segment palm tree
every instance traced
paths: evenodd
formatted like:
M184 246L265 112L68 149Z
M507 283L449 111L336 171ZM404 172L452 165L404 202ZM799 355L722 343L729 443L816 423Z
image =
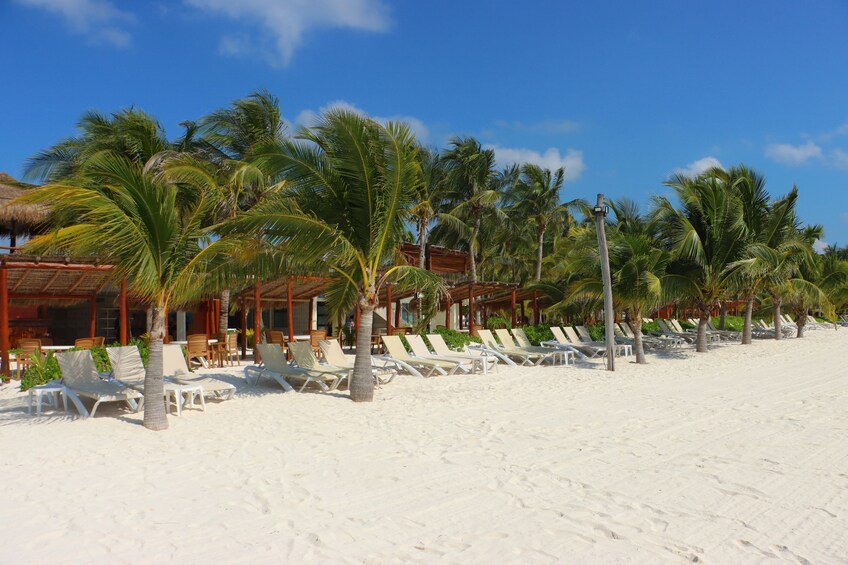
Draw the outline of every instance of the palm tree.
M635 337L636 363L646 364L642 336L642 318L661 304L666 296L663 285L666 274L665 270L670 260L670 253L661 247L654 236L656 231L652 221L641 216L634 202L623 199L609 203L617 219L610 227L608 242L614 307L625 312L626 320ZM603 300L603 286L597 240L594 230L584 228L576 230L573 246L566 262L566 268L578 274L578 278L571 282L564 297L566 302L585 301L597 303Z
M443 156L448 168L449 197L454 206L447 214L463 221L468 228L469 235L467 241L470 259L471 282L478 282L477 255L479 248L478 242L483 214L487 210L496 210L496 205L500 199L499 189L503 182L503 177L511 175L508 171L499 177L495 169L495 155L493 149L483 149L479 141L472 137L451 139L450 148Z
M153 304L153 320L150 335L150 354L144 382L144 426L152 430L162 430L168 427L163 399L163 376L162 349L167 311L194 298L202 291L202 265L194 259L203 244L202 222L213 202L204 191L181 191L174 185L164 182L141 165L113 152L104 151L90 155L77 168L74 182L48 184L24 197L30 202L47 203L65 209L77 219L76 223L59 225L53 232L34 238L26 245L33 253L59 249L80 257L93 255L114 266L113 274L116 279L126 278L134 294Z
M284 139L286 128L279 106L279 99L267 90L260 90L233 102L230 107L218 110L202 118L196 126L205 146L200 155L211 164L220 169L214 187L209 187L220 196L212 222L220 222L250 208L280 186L275 179L263 175L261 170L249 164L252 151L260 145ZM225 288L220 294L219 333L226 333L228 328L230 290Z
M505 202L510 214L517 223L527 222L533 224L536 248L535 282L542 279L542 266L544 254L544 240L547 229L551 226L564 224L569 220L568 208L578 203L574 200L563 205L560 201L560 193L565 179L563 167L553 171L529 163L522 166L517 181L510 185L505 192Z
M416 145L407 125L391 122L383 126L359 114L343 110L332 110L323 115L317 126L299 132L297 141L276 140L257 149L257 163L287 180L292 188L284 193L272 196L231 221L225 233L256 233L307 264L326 265L339 278L329 285L326 294L332 316L340 316L357 304L361 313L357 334L355 364L350 386L351 400L372 401L373 393L370 348L373 314L378 304L378 293L388 281L431 293L442 292L440 277L417 267L395 264L401 261L399 250L416 193L422 181Z
M672 252L673 263L668 266L669 274L665 279L665 286L675 294L685 296L693 301L699 312L699 320L696 347L697 352L707 352L707 325L713 308L728 295L733 279L729 265L738 258L745 244L745 226L739 197L714 174L708 172L698 177L675 176L665 183L677 193L681 206L676 209L666 197L655 198L654 219L661 228L666 247Z
M417 192L414 205L410 209L410 213L415 222L419 250L418 267L422 269L426 268L426 247L428 243L431 225L434 220L440 216L439 212L443 209L446 187L446 171L445 164L438 152L427 148L421 147L418 152L422 174L422 181ZM451 216L444 221L454 220ZM457 222L452 222L455 227Z

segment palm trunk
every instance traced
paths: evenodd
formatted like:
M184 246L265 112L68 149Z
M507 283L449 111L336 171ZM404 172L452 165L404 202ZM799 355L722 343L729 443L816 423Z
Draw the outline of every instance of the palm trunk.
M220 311L219 326L218 333L226 335L228 330L229 313L230 295L230 290L226 289L221 292L220 299Z
M707 328L710 312L704 307L700 307L700 316L698 322L698 327L696 345L696 352L708 352L707 332Z
M806 325L807 315L806 310L800 312L796 311L796 321L797 331L796 338L804 338L804 330Z
M372 330L374 306L370 305L362 306L363 300L360 304L361 311L357 333L354 369L350 382L349 390L351 399L355 402L373 402L374 386L371 359L371 334Z
M774 319L773 323L775 335L775 340L782 340L782 322L780 317L781 315L781 306L782 302L780 298L774 295L772 295L774 307Z
M419 232L419 256L418 267L424 271L426 268L426 246L428 238L427 223L423 218L419 220L419 224L418 228ZM417 302L417 312L419 322L423 317L423 305L420 299Z
M749 297L746 301L746 305L745 312L742 339L741 343L744 345L750 345L752 342L752 316L754 301L754 297Z
M720 305L719 330L725 330L725 319L727 312L727 306L723 301Z
M637 364L647 364L644 349L642 335L642 318L640 313L639 316L629 317L627 323L634 335L634 340L636 360Z
M163 344L165 321L164 309L158 305L153 308L152 330L150 336L148 365L146 371L144 383L144 396L145 400L143 422L144 427L157 432L168 428L164 398L163 379L163 353L162 348Z
M471 283L477 283L477 273L475 251L475 246L479 232L481 221L481 217L478 212L475 222L475 225L469 247L471 276Z
M540 228L538 231L537 246L537 258L535 278L536 281L540 281L542 274L543 248L544 228Z

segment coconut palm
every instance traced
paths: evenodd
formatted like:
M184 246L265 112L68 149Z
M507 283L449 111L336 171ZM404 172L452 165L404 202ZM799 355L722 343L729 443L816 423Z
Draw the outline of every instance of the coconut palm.
M181 191L177 186L163 181L140 164L113 152L105 151L88 156L77 168L74 183L55 183L46 185L26 196L27 201L62 207L76 218L76 223L58 225L53 232L33 238L26 247L33 252L61 250L77 256L94 256L114 266L112 273L116 279L125 278L134 294L153 305L153 313L149 360L144 383L144 426L155 431L168 428L163 397L162 347L167 311L192 299L202 290L201 280L202 266L195 258L203 242L202 222L213 202L205 191Z
M373 314L378 304L378 293L388 281L432 294L442 290L440 277L416 267L400 264L400 246L422 176L414 140L407 125L391 122L383 126L359 114L343 110L332 110L323 115L315 127L298 132L298 141L275 140L256 150L257 163L289 181L291 188L284 193L272 196L231 221L224 233L257 234L305 262L330 268L338 279L329 285L325 294L332 316L337 317L358 304L361 314L357 332L355 364L349 393L354 401L372 401L373 393L370 348Z
M575 200L564 204L560 202L560 192L565 180L565 169L560 168L553 172L537 165L528 163L520 167L520 177L506 189L504 200L510 215L516 223L532 223L535 238L536 250L536 259L534 281L540 281L542 277L542 268L545 236L549 227L566 224L569 219L568 209L579 202Z
M514 173L508 171L498 175L495 166L495 155L493 149L483 149L479 141L472 137L451 139L449 150L443 156L448 169L447 180L449 187L449 198L453 205L448 214L464 223L467 227L468 237L464 238L469 250L471 281L476 283L478 279L477 259L480 249L478 239L484 212L488 210L497 211L496 206L501 197L499 189L505 183L504 179Z
M200 119L195 128L204 145L201 152L194 151L194 157L202 158L219 171L209 178L209 188L219 196L214 215L210 220L214 223L220 222L250 208L269 194L281 187L280 183L249 163L252 151L260 145L284 139L286 128L279 106L279 99L265 89L233 102L229 107L218 110ZM219 333L226 333L228 328L230 289L224 288L220 294ZM210 168L200 163L194 163L205 169Z
M665 245L672 253L673 263L669 265L669 275L664 279L667 289L692 301L698 310L699 318L696 346L696 352L707 352L707 325L713 308L729 295L733 280L729 265L740 257L745 241L745 226L739 197L714 174L709 173L696 177L676 175L665 183L676 192L681 205L677 209L666 197L656 197L655 202L654 219L661 228Z

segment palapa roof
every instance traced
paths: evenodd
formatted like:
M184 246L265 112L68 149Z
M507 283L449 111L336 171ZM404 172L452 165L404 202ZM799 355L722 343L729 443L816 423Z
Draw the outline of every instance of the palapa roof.
M96 259L72 258L65 256L40 256L15 253L13 254L0 254L0 266L5 267L7 274L7 285L10 302L17 304L42 304L46 302L51 305L71 305L91 299L109 285L112 279L112 267L98 262Z
M36 186L18 181L6 173L0 172L0 217L1 229L8 233L11 229L11 224L15 221L17 233L27 233L30 227L45 221L48 216L48 209L42 205L13 203L14 199L25 194Z
M324 293L325 288L332 279L324 277L296 276L292 278L292 302L305 302ZM284 277L271 281L261 281L260 286L260 302L285 303L288 299L288 277ZM238 299L252 305L254 295L254 287L250 286L238 293Z

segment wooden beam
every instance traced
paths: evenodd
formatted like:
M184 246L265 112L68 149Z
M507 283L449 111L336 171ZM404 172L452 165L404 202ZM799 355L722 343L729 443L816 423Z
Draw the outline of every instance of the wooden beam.
M119 322L120 326L119 331L119 338L121 345L127 345L128 341L128 313L127 290L127 283L125 278L121 280L120 293L120 300L119 311L120 309Z
M55 263L26 262L8 261L0 257L0 264L9 269L27 269L48 270L71 271L95 271L108 272L114 268L110 265L73 264Z
M511 324L512 328L516 328L516 306L517 292L514 287L511 293Z
M16 283L11 289L11 292L14 292L24 283L27 278L28 272L24 271L21 276L19 280Z
M396 308L395 311L395 326L393 327L397 328L400 327L401 313L402 308L401 307L401 300L397 300L395 303Z
M5 267L0 267L0 362L2 365L2 373L6 378L11 376L9 349L10 347L9 340L9 300L7 270Z
M60 271L56 271L48 280L44 285L40 291L40 293L45 293L62 272Z
M261 343L261 282L257 280L254 286L254 293L253 297L254 305L254 363L260 363L260 356L256 345Z
M81 273L79 277L75 283L68 289L68 293L71 294L78 288L85 279L89 276L89 272L81 272Z
M308 331L310 332L314 330L313 325L314 304L314 300L310 299L308 303Z
M291 342L295 341L294 337L293 304L293 281L292 277L288 277L287 286L287 316L289 340Z
M445 312L446 314L445 321L445 325L446 329L451 330L451 312L453 303L449 294L446 301L446 308Z
M387 335L393 335L392 318L392 285L388 284L386 287L386 313Z
M93 338L95 337L96 329L96 296L92 296L90 299L90 337Z

